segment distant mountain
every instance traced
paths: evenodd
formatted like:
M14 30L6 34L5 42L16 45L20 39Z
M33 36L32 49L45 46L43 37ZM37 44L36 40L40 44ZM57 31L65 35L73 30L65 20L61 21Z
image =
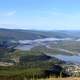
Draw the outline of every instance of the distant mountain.
M51 37L56 38L80 38L80 31L66 31L62 30L50 31L42 31L34 30L30 30L16 29L0 29L0 39L7 40L31 40L45 38L50 38L48 37L53 38Z

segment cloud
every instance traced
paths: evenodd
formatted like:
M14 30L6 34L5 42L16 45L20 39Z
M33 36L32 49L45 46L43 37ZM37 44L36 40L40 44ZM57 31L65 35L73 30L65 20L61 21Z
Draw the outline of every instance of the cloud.
M14 11L5 12L1 12L0 15L1 16L3 17L12 16L16 14L16 13L15 9Z
M12 16L16 14L16 11L11 11L9 12L8 12L4 15L7 16Z

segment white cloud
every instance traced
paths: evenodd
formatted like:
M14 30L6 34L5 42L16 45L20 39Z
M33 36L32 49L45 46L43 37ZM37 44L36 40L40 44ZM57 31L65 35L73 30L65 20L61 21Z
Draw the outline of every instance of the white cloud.
M4 15L7 16L12 16L16 14L16 11L11 11L9 12L8 12Z
M5 12L1 12L0 15L1 16L3 17L6 16L4 17L8 16L12 16L16 14L16 13L15 9L14 11Z

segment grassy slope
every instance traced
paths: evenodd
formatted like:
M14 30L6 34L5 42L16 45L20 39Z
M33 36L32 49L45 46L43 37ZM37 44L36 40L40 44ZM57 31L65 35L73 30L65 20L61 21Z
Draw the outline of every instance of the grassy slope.
M71 78L53 78L43 79L39 79L42 80L80 80L80 78L75 78L69 77Z

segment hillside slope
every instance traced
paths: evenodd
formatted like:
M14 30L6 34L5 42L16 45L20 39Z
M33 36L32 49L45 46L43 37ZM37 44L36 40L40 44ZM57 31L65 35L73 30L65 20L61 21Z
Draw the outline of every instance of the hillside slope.
M62 38L69 37L69 36L66 32L62 31L43 31L31 30L27 30L13 29L0 29L0 39L11 40L9 39L14 40L28 40L26 39L31 40L37 39L46 38L53 37L58 38Z

